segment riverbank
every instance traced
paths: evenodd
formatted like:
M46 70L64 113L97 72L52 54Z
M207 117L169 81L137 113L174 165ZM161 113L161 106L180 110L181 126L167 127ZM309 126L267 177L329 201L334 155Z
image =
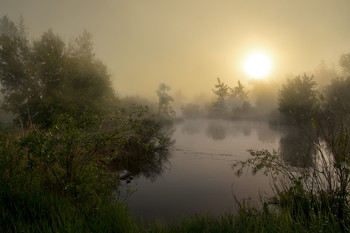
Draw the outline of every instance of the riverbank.
M157 223L149 223L137 224L137 219L132 218L130 213L125 204L117 202L113 203L102 200L94 209L90 208L88 203L75 203L58 196L42 192L24 193L10 193L2 189L0 197L0 232L34 232L38 233L43 232L105 232L157 232L161 233L174 232L340 232L344 231L348 233L348 229L342 229L336 219L323 216L314 216L310 219L306 219L302 217L296 219L287 211L283 211L278 214L266 208L260 211L248 205L243 205L240 209L237 215L228 214L218 217L214 217L210 215L195 215L184 219L176 223L169 225L164 225Z
M105 131L97 134L93 132L76 127L69 118L49 130L30 130L22 136L18 136L5 130L1 132L0 136L0 232L158 232L162 233L173 232L349 232L349 211L347 206L343 207L344 212L341 220L334 207L340 199L332 199L324 193L309 193L297 182L284 192L279 193L279 205L264 204L262 209L258 210L248 203L239 203L239 209L236 215L228 213L220 216L208 215L193 215L171 224L151 223L132 217L130 210L125 204L115 200L111 192L118 184L119 173L111 170L105 165L114 157L131 162L128 156L118 157L129 151L129 147L150 151L157 149L153 140L145 140L152 138L157 138L157 142L169 142L168 137L156 137L146 129L159 129L144 119L133 121L128 120L129 127ZM267 153L252 153L261 156L262 161L268 161L272 155ZM141 122L143 131L129 131L136 127L140 128Z

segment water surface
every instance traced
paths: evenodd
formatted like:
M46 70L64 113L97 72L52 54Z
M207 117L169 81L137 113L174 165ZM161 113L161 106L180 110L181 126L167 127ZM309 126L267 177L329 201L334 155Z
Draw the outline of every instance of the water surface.
M126 199L132 213L136 216L141 216L145 219L158 219L162 222L171 222L195 213L208 213L219 215L229 211L234 212L237 208L233 196L233 192L238 199L251 197L253 201L258 202L259 192L270 191L268 178L262 175L252 176L248 173L240 177L236 177L231 167L235 160L243 160L249 157L247 150L278 149L282 133L272 129L267 122L208 120L186 120L175 125L173 136L175 143L169 150L168 159L163 165L165 169L157 176L148 177L140 176L131 181L124 190L131 188L136 191Z

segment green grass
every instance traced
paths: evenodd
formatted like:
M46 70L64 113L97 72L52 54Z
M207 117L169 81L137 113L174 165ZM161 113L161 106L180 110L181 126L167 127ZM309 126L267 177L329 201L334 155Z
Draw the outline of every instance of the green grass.
M254 208L250 207L244 207L237 215L227 214L219 217L215 217L211 215L196 215L178 222L178 223L166 226L158 226L153 232L164 232L168 233L185 232L194 232L192 233L201 232L225 232L229 233L238 232L269 232L267 233L294 232L343 232L338 222L323 218L314 219L313 221L306 224L305 219L294 220L287 211L280 214L274 214L269 211L258 211ZM345 233L350 230L344 229Z
M2 191L0 198L0 232L140 232L139 228L134 220L131 216L126 206L120 203L114 203L102 201L94 208L88 207L86 203L75 204L68 200L53 194L45 193L24 193L16 194Z
M144 232L165 233L188 232L194 233L211 232L293 232L349 232L349 228L343 228L336 218L327 217L315 214L307 219L302 216L292 216L291 211L285 210L279 212L271 211L266 207L261 210L255 208L248 205L243 205L236 215L228 213L218 217L211 215L194 215L177 222L168 225L157 223L142 223L142 220L133 218L126 205L121 203L102 200L93 208L86 203L74 203L70 200L51 193L39 192L13 193L2 190L0 197L0 232L103 232Z

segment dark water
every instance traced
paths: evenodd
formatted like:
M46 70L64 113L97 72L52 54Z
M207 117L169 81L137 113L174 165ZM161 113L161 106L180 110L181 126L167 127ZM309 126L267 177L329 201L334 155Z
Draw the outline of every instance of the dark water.
M127 189L136 191L125 198L134 216L141 216L145 219L158 219L162 222L171 222L186 216L197 213L210 213L216 215L222 214L228 211L235 212L236 206L232 192L240 199L249 197L258 204L259 192L270 191L268 178L262 175L253 176L248 173L240 177L236 177L231 167L235 160L244 160L249 156L248 149L258 150L263 149L279 149L282 135L280 131L272 129L267 122L235 121L207 120L187 120L176 125L173 136L175 143L169 150L167 160L163 165L162 173L157 176L147 177L142 175L136 178L123 188L121 197L124 197Z

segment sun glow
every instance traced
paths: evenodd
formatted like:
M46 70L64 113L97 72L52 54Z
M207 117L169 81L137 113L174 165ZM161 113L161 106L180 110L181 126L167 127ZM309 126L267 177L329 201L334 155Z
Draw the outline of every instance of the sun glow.
M271 67L271 61L269 57L266 54L262 53L253 53L247 57L244 63L244 69L247 74L252 77L256 79L260 79L265 77L270 73Z

